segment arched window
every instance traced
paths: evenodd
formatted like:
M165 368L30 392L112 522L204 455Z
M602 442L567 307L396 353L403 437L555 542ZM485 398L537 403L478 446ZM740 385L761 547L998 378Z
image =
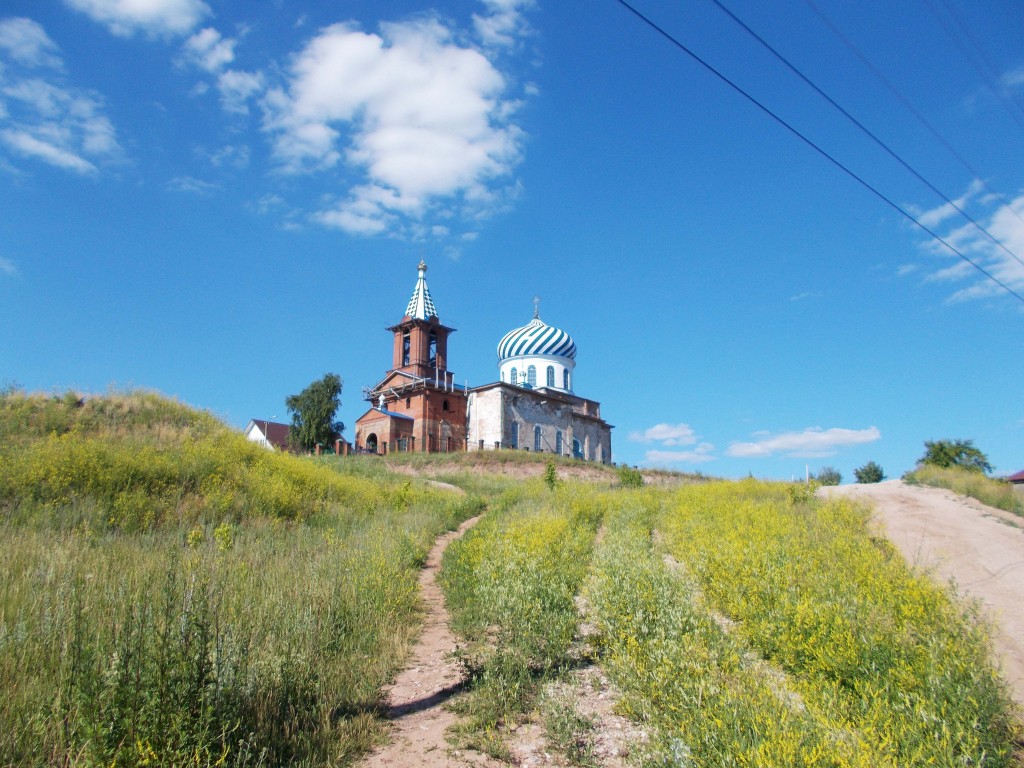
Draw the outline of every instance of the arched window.
M402 365L406 366L410 364L411 340L409 331L404 331L402 338Z
M510 383L513 385L518 385L518 375L517 368L513 367L510 373Z
M541 436L541 427L539 424L534 426L534 451L539 453L542 449Z
M583 452L581 443L578 439L574 438L572 443L573 449L573 454L574 458L581 459L583 458Z
M549 387L555 387L555 370L553 365L548 365L546 372L546 385Z
M513 421L511 425L511 437L510 444L511 448L515 449L519 449L519 426L518 422Z
M555 453L562 456L563 448L563 435L560 430L556 432Z
M447 399L443 401L442 406L442 410L445 411L449 411L450 409L449 401Z
M569 373L568 369L563 369L563 389L568 390L570 389Z
M533 365L529 365L527 372L527 383L530 388L536 388L537 378L536 367Z
M436 353L437 355L437 335L436 331L432 330L429 335L428 356L428 365L432 367L437 364Z

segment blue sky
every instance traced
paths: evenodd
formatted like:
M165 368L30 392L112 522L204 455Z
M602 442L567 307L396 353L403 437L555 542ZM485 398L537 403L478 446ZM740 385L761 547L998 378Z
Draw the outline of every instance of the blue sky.
M288 420L282 400L330 370L345 379L341 418L350 426L366 408L360 389L379 380L391 361L389 326L403 314L421 257L442 322L455 327L448 359L459 380L481 385L497 378L495 346L506 331L529 321L538 294L544 321L570 331L578 344L576 391L603 403L617 461L728 476L796 477L830 464L851 480L853 468L875 459L893 477L912 467L927 439L972 438L1002 474L1024 469L1024 358L1019 351L1024 305L930 238L643 24L614 0L583 4L517 0L422 3L170 0L6 0L0 26L0 383L45 391L148 387L209 410L240 428L252 417ZM843 4L832 0L729 1L730 9L1007 248L1000 248L804 85L709 0L685 4L635 0L636 7L823 148L1017 292L1024 289L1024 8L1014 1Z

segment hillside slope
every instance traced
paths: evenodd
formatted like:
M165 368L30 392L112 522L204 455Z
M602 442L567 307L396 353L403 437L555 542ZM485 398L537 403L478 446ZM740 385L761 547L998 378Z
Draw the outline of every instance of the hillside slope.
M401 664L421 619L416 577L434 538L480 510L477 498L432 490L405 477L363 477L360 463L345 465L270 453L209 415L151 393L127 393L85 399L9 393L0 395L0 527L5 561L0 583L0 765L328 765L345 764L383 737L384 725L377 713L381 687Z
M890 480L876 484L856 484L821 488L825 495L843 495L868 501L873 505L875 517L888 537L912 566L931 572L940 583L953 582L962 594L980 601L995 625L994 646L1017 702L1024 708L1024 543L1024 518L983 504L947 490L906 484L901 480Z

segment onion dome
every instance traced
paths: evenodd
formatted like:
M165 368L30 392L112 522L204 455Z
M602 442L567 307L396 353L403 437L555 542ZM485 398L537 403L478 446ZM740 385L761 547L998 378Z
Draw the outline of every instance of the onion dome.
M498 344L497 350L499 361L521 356L546 355L557 356L574 359L576 354L576 344L568 333L558 328L545 324L536 314L530 323L507 333Z

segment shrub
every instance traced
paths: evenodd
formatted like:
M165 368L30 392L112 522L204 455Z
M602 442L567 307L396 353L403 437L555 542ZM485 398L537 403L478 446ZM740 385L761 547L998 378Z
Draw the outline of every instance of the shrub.
M626 488L641 488L644 484L644 479L642 474L639 470L632 468L627 465L623 465L618 468L617 473L620 486Z
M549 458L546 463L543 479L549 490L554 491L557 487L559 482L555 463L553 458Z
M821 469L814 477L817 483L823 486L838 486L842 481L842 477L840 472L836 469L830 466L826 466Z
M871 461L866 464L853 470L857 483L878 483L885 479L884 471L880 465L873 461Z

